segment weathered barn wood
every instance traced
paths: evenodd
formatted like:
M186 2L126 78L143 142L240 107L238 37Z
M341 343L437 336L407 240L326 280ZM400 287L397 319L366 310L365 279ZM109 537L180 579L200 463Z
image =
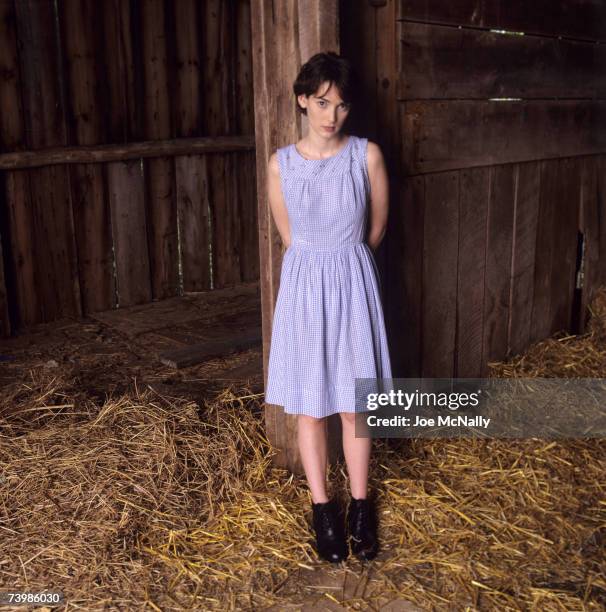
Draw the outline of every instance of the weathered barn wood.
M486 229L488 213L488 200L485 196L488 192L491 178L490 168L480 167L461 170L459 177L459 238L458 243L456 325L456 345L462 349L457 352L455 365L457 377L472 377L481 370L483 359L484 335L484 292L487 262L486 257L487 238Z
M530 344L531 320L534 291L534 274L536 251L536 241L539 210L539 201L541 184L540 163L536 162L515 164L516 177L515 181L516 189L514 196L514 223L512 252L510 316L508 346L512 354L520 354Z
M474 166L482 166L570 156L597 154L606 150L606 130L598 129L606 120L606 100L532 100L501 102L467 100L406 101L400 130L408 136L401 140L405 174L422 174Z
M35 284L31 288L39 297L36 319L51 320L64 316L78 316L82 313L68 172L65 167L55 166L27 170L25 184L31 209L31 225L22 233L28 242L20 248L27 249L35 243L34 272ZM54 22L54 4L51 0L32 1L14 3L15 28L19 34L18 55L19 88L23 106L23 116L13 118L24 122L24 138L18 145L24 148L39 148L67 144L67 127L65 117L65 101L58 73L61 69L61 60L54 29L48 26ZM23 297L29 301L30 295Z
M459 227L459 213L458 209L459 193L458 174L454 172L429 175L425 183L425 199L423 228L422 313L422 326L421 330L422 344L422 368L423 376L438 377L453 363L456 337L457 256Z
M606 40L606 7L601 0L536 0L529 2L522 0L459 0L452 2L442 2L442 0L395 0L398 5L397 20L404 19L453 25L507 30L551 36L555 34L565 37L601 41Z
M186 0L174 4L156 0L102 2L55 0L1 2L0 40L2 85L0 89L0 198L3 204L0 232L6 277L0 295L6 295L4 331L66 316L76 316L128 304L245 282L259 275L254 140L250 7L248 0L233 2Z
M174 167L172 159L164 157L143 160L145 214L147 219L150 275L153 300L179 294L177 206L174 184ZM142 93L144 110L143 137L151 140L168 138L172 135L170 94L173 88L169 87L169 67L167 38L168 32L168 18L163 0L141 0L135 26L141 36L143 89Z
M591 41L579 41L514 34L405 21L399 25L399 65L403 67L398 78L398 99L478 98L483 99L503 96L529 98L606 98L606 80L601 69L606 65L606 47Z
M244 136L225 136L180 138L165 140L134 142L126 144L90 145L83 145L71 147L50 147L34 151L26 151L0 154L0 169L15 169L37 167L58 164L75 164L83 162L110 162L162 156L176 156L213 153L244 152L254 149L254 135Z
M40 313L39 299L36 290L35 265L35 241L30 239L32 224L32 213L26 172L6 172L0 174L0 179L5 195L0 226L14 228L10 236L3 233L2 244L4 265L7 272L4 279L3 292L6 302L2 310L9 315L9 319L2 324L6 335L21 323L26 324L38 320ZM17 38L15 26L16 19L13 3L0 3L0 62L2 78L2 87L0 87L0 141L2 148L25 148L25 128L22 122L15 121L14 117L22 116L22 101L19 90L20 86L18 65ZM10 253L14 263L11 270L8 259ZM9 293L9 282L12 286L12 297Z
M78 269L83 312L97 311L115 307L115 281L113 271L111 222L109 209L106 204L106 189L102 166L98 164L73 164L66 169L70 180L72 212L76 237ZM93 145L101 141L103 133L103 110L100 106L100 82L95 78L98 71L99 54L95 36L96 22L99 17L99 3L92 0L73 2L62 0L58 5L61 36L65 46L67 98L71 107L71 141L76 145Z
M584 331L585 306L606 273L602 233L603 193L597 168L602 167L606 145L605 83L606 59L601 41L606 40L606 7L596 0L524 3L495 0L463 0L447 3L424 0L395 1L376 6L377 15L388 15L396 4L397 63L383 81L396 83L397 125L377 106L377 125L393 129L391 138L380 138L380 145L393 140L399 144L398 198L393 199L387 237L388 325L399 337L392 348L395 375L403 376L477 376L486 372L487 362L521 352L529 343L558 331ZM348 48L353 58L363 61L357 45ZM357 33L369 39L376 37L368 28Z

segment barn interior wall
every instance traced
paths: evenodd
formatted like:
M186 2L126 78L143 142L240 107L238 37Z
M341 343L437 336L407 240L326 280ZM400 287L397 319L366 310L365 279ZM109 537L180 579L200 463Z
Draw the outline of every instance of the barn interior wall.
M487 375L488 363L520 353L531 343L558 332L582 333L589 303L599 285L606 284L606 80L606 6L598 0L522 3L493 0L459 0L447 3L422 0L388 0L341 4L342 51L355 61L361 73L366 101L364 116L352 127L380 143L387 158L392 184L389 229L379 257L395 376L474 377Z
M107 0L21 2L12 0L0 3L0 66L4 85L0 89L0 326L2 336L31 324L157 300L189 292L220 288L259 278L255 169L250 0L191 0ZM82 147L92 147L102 157L101 146L113 148L115 159L71 164L70 156L81 155ZM144 155L126 154L133 145L148 149ZM42 155L51 150L58 150L52 164Z

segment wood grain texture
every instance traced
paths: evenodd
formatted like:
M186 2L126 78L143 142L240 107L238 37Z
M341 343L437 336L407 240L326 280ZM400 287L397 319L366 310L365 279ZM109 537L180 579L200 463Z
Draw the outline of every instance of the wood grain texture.
M510 355L520 354L529 345L534 292L534 274L540 186L540 162L530 162L515 165L515 190L513 208L514 214L513 225L510 312L508 328L508 351Z
M139 5L135 2L125 2L121 0L106 0L101 4L102 10L104 72L101 76L104 80L101 92L106 110L107 122L105 132L105 143L124 143L135 140L142 140L142 115L138 101L137 83L141 72L140 67L135 65L135 59L138 55L136 47L136 41L131 34L133 27L137 33L138 14L136 9Z
M196 137L134 142L123 144L65 146L0 154L0 169L14 169L45 166L56 164L67 164L123 161L143 158L197 154L237 152L254 150L254 138L250 135L239 136Z
M200 13L201 3L194 0L182 0L172 3L174 30L171 34L175 55L174 66L174 96L172 96L172 106L175 124L175 136L180 137L191 137L202 133L203 117L201 110L202 92L202 59L200 55L201 38L202 32L200 28Z
M606 155L603 154L596 157L596 162L598 182L597 189L597 204L599 222L597 236L599 243L599 258L597 282L601 285L606 285Z
M484 297L486 270L487 231L490 185L490 170L486 168L472 168L459 171L460 190L459 207L459 226L457 301L456 333L457 337L455 372L456 377L479 377L482 371L484 316Z
M428 174L425 178L425 203L423 231L422 324L422 363L421 376L430 378L453 376L454 368L456 333L456 315L459 225L459 172Z
M35 273L36 283L35 290L40 296L42 320L49 321L68 316L81 316L82 310L68 172L64 165L28 170L32 209L33 230L31 240L36 243ZM15 2L16 28L20 38L19 57L19 73L22 80L21 95L23 106L22 120L25 126L25 146L33 149L67 144L67 130L65 114L65 94L62 81L59 77L63 70L61 54L57 44L55 5L51 0Z
M558 161L559 170L558 175L559 186L556 204L556 219L554 240L556 247L553 253L552 264L551 303L550 307L551 333L566 332L572 328L572 311L575 282L577 246L578 240L578 222L581 193L581 158L563 158Z
M175 158L176 180L178 213L179 219L183 283L184 292L202 291L209 290L211 286L210 241L210 217L208 185L207 156L196 156L182 156Z
M402 148L403 170L407 175L478 166L591 154L606 150L606 130L599 128L606 123L606 100L575 100L495 101L451 100L447 101L407 101L402 118Z
M91 164L73 164L68 166L77 250L78 273L82 296L83 311L89 313L115 307L116 297L112 250L111 223L102 166ZM70 142L80 145L93 145L102 141L104 112L101 95L101 83L97 77L100 72L100 49L97 43L96 32L100 17L101 5L93 0L86 0L76 3L63 0L58 3L60 24L66 59L66 77L68 97L67 120L70 127Z
M548 337L551 331L551 288L553 251L558 246L554 244L556 232L556 211L559 187L558 176L559 167L558 160L546 160L540 162L540 199L536 241L534 280L534 293L529 342L533 342Z
M600 218L598 207L598 191L597 156L589 156L581 158L581 188L578 227L583 236L584 246L583 266L581 270L582 276L582 286L580 310L579 333L584 333L591 314L588 308L595 295L600 283L600 244L599 240Z
M559 36L592 40L606 40L606 5L600 0L534 0L530 2L523 0L459 0L445 3L441 0L398 0L398 18L419 21L483 28L499 29L552 36Z
M118 303L120 307L144 303L152 300L152 293L147 236L144 196L144 183L141 162L120 162L107 164L107 180L111 213L116 265Z
M488 362L504 358L507 353L507 344L510 295L514 197L515 187L515 167L509 164L502 166L495 166L490 168L488 209L486 235L486 262L484 288L484 314L483 329L482 376L488 376Z
M145 200L153 299L161 299L180 294L178 248L177 207L174 186L174 167L172 158L161 157L144 161ZM143 92L144 132L145 138L153 140L170 138L174 135L171 123L171 102L168 72L168 18L163 0L141 0L141 16L140 27L142 38Z
M400 184L400 194L397 198L397 205L390 206L388 234L394 238L388 242L388 258L389 264L386 271L387 299L385 303L385 314L390 326L391 332L388 336L393 377L415 377L421 376L421 349L423 281L423 244L425 209L425 177L419 176L407 179Z
M526 99L555 97L564 98L606 98L606 80L602 76L606 71L606 47L594 43L536 36L519 36L481 30L412 22L401 22L398 44L398 99L413 99L518 97Z
M6 312L3 325L5 335L9 334L13 327L41 320L35 278L35 242L31 237L33 227L31 221L31 201L29 197L29 186L27 174L23 172L4 172L0 177L0 210L2 214L0 228L2 238L4 267L6 271L1 289L4 293ZM23 121L15 120L23 115L20 91L21 81L18 56L15 12L13 2L0 3L0 110L0 152L26 146ZM12 310L12 323L10 320Z

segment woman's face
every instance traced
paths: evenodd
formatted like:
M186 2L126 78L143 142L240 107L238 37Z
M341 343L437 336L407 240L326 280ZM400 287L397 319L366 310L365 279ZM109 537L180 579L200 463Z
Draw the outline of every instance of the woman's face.
M340 132L343 125L350 111L350 107L340 97L338 89L332 83L329 88L329 82L323 82L315 93L310 96L302 95L298 96L298 101L301 107L306 108L310 128L322 137L329 138Z

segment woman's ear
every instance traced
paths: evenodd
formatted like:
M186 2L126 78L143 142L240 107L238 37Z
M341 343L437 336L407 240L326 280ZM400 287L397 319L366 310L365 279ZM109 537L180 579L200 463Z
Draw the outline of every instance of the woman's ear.
M304 94L300 94L302 95L297 96L297 100L300 107L303 108L307 108L307 96Z

